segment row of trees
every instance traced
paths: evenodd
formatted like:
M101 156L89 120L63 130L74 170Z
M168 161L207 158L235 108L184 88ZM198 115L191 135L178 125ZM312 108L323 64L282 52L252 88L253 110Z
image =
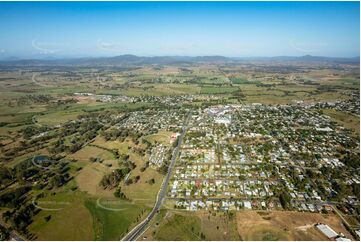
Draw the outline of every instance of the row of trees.
M36 95L32 94L28 94L28 95L23 96L17 99L16 100L17 105L25 105L33 103L49 103L54 98L49 95L40 94Z

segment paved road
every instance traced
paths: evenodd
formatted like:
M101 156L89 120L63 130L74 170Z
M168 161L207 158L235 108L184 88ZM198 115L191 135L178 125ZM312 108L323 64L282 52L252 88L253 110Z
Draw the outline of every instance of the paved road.
M146 218L145 220L144 220L134 228L126 235L122 238L122 241L132 241L137 239L145 230L152 219L157 213L161 206L166 193L169 182L179 151L181 144L187 129L189 120L190 118L190 114L189 114L183 126L181 135L179 136L178 143L173 152L171 162L168 168L168 172L162 184L159 192L157 198L156 202L152 210Z

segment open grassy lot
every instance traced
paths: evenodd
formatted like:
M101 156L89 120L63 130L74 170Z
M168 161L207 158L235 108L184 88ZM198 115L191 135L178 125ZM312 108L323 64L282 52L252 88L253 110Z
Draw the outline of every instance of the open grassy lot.
M29 228L30 232L34 234L36 240L119 240L124 233L144 217L148 211L142 207L123 200L118 200L106 198L98 199L90 198L83 193L77 192L71 194L63 192L53 196L49 195L44 198L37 200L38 206L42 208L39 213L34 217L34 221ZM45 221L47 216L50 216L50 221Z
M104 175L110 173L112 169L115 169L115 167L110 168L102 164L95 162L97 163L92 163L87 165L81 170L79 172L75 179L80 190L86 192L91 195L95 196L98 195L110 197L113 197L113 191L107 190L105 190L99 186L99 184L101 180Z
M96 158L97 157L98 157L104 160L111 160L113 159L113 155L110 152L94 146L86 146L84 147L75 153L68 156L69 158L73 158L81 162L89 162L89 159L92 157Z
M58 111L60 112L55 112L49 113L42 115L37 116L37 121L39 124L48 125L56 125L64 123L71 120L76 120L79 115L85 113L81 111L70 112L66 111Z
M217 213L211 214L207 211L203 211L201 212L197 212L197 216L201 219L201 225L202 231L205 236L207 240L227 240L235 241L240 240L237 230L235 212L224 213Z
M332 109L325 109L324 108L323 113L329 116L337 122L342 126L346 128L351 129L355 134L359 136L360 132L360 121L359 117L343 112Z
M293 100L295 99L295 98L291 96L275 95L269 95L262 93L264 94L259 94L252 96L246 96L245 102L248 103L253 103L272 104L285 104L289 103Z
M213 86L202 86L201 89L200 93L203 94L223 94L230 93L234 92L238 90L238 87L233 87L227 86L223 87Z
M104 175L110 173L115 169L119 167L118 160L114 159L113 154L106 150L93 146L88 145L84 147L75 153L67 157L72 158L77 160L77 162L70 165L73 167L78 168L78 167L82 168L76 175L75 180L80 190L86 192L91 195L100 195L109 197L113 197L113 191L103 189L98 185ZM101 160L101 162L98 161L94 162L90 161L90 158L97 158Z
M151 227L145 233L146 240L216 240L239 240L240 238L238 234L234 212L229 214L223 213L214 213L213 215L207 211L189 212L169 209L171 210L161 210L155 219Z
M161 131L155 134L149 135L145 137L144 138L150 142L152 143L156 142L161 143L164 145L170 145L170 140L172 133L172 132L165 131Z
M143 84L138 86L125 89L122 93L122 94L131 96L150 95L156 96L177 95L184 95L197 94L200 92L200 88L196 85L188 84Z
M108 141L104 140L104 138L99 136L94 140L94 141L92 144L109 149L118 149L120 152L125 153L127 152L128 148L131 144L131 143L126 141L122 142L118 141L120 140Z
M257 88L242 90L246 97L245 100L248 103L276 104L290 104L294 102L292 101L299 100L303 100L309 102L320 102L338 100L344 100L347 96L339 92L333 91L325 91L317 93L312 93L308 91L301 89L297 91L292 91L288 92L284 89L280 89L276 88L275 89Z
M49 196L41 200L44 203L38 203L45 208L62 208L59 210L46 210L42 209L34 218L34 222L30 225L29 229L31 233L35 234L37 240L93 240L93 222L91 214L84 205L85 197L83 194L79 193L66 194L65 192L54 196ZM49 221L44 220L46 216L51 216Z
M94 233L90 234L90 236L94 236L89 240L120 240L122 236L128 231L139 221L146 215L149 211L142 207L129 202L124 200L115 200L107 203L107 202L103 200L98 200L93 199L85 201L85 205L91 213L93 221L93 229Z
M341 232L349 238L352 238L345 228L342 224L340 219L334 214L324 214L306 213L282 211L265 212L247 211L237 212L237 221L238 231L243 241L244 240L328 240L325 236L315 229L314 225L317 223L323 223L327 224L337 232Z
M200 234L201 228L201 220L197 217L192 215L192 213L187 214L185 213L167 213L164 217L162 223L156 231L154 238L156 240L177 241L182 240L201 240Z
M138 182L126 186L122 185L122 190L128 198L135 202L135 203L145 205L151 208L154 204L161 185L163 181L163 175L151 168L147 168L144 172L140 172L140 167L137 166L131 173L130 177L141 176ZM149 184L149 179L154 179L155 183L153 184Z

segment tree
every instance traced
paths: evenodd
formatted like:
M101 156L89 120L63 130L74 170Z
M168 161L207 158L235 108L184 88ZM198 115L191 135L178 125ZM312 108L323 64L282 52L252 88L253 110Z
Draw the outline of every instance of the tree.
M126 199L126 198L125 194L121 191L121 187L118 187L114 193L114 196L118 198Z
M279 196L280 202L283 208L286 209L287 209L291 199L290 195L288 193L282 192Z
M1 226L0 227L0 241L4 241L9 240L9 235L10 235L7 229Z
M44 219L46 222L50 221L51 217L51 215L47 215L49 216L44 217Z
M154 178L151 179L147 182L151 185L153 185L155 182Z

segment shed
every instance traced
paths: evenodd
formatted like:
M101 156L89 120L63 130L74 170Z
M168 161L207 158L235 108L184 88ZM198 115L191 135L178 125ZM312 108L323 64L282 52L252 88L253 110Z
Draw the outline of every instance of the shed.
M317 226L315 227L319 230L330 239L333 238L337 237L338 235L334 230L327 225L325 224L320 224L316 225Z

